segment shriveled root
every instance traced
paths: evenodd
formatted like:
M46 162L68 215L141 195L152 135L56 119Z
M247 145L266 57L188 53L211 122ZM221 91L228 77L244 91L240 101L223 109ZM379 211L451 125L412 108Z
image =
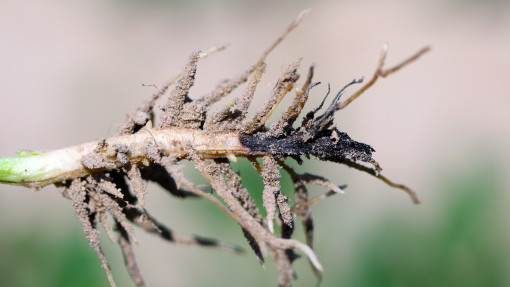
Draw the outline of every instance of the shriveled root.
M322 267L315 253L306 245L292 239L280 238L276 237L271 232L248 213L234 196L237 191L233 188L228 186L226 182L223 174L219 165L210 161L201 159L198 154L192 154L192 159L194 160L196 168L208 179L218 194L225 202L229 208L239 219L238 223L258 242L264 243L277 254L282 250L298 248L307 256L317 270L322 273ZM290 265L288 260L282 260L280 255L280 259L276 261L281 278L287 278L287 275L282 273L290 273L288 268ZM281 279L282 282L288 282L288 280Z
M85 183L79 179L75 179L71 184L67 190L67 194L72 201L75 212L82 224L85 234L90 246L92 247L98 256L101 262L111 286L116 286L112 276L111 271L101 247L100 243L99 232L96 227L95 218L89 215L92 215L87 200L87 193L85 187Z

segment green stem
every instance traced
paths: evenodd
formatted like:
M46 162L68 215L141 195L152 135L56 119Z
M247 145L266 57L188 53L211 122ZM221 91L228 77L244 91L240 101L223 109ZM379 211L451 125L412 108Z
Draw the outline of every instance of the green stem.
M211 158L243 156L255 155L252 151L242 144L237 133L211 133L186 129L170 128L161 130L155 129L143 130L135 134L112 137L106 140L86 143L58 150L43 152L20 152L18 157L0 157L0 183L4 183L36 187L40 187L50 184L85 176L95 172L119 168L127 163L117 158L116 147L123 146L127 147L126 155L129 164L149 164L146 154L147 146L155 146L163 150L165 154L177 159L187 158L187 148L191 148L204 158ZM83 156L96 153L109 161L109 167L104 167L89 169L82 162Z
M36 187L45 185L56 181L45 183L49 180L54 179L64 180L67 174L74 170L83 169L80 160L80 154L71 151L75 149L62 149L59 150L18 157L0 157L0 183L16 184Z

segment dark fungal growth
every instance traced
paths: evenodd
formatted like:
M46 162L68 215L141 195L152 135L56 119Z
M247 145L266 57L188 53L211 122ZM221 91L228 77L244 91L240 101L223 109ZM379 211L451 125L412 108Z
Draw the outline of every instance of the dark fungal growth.
M302 125L298 129L288 128L282 133L276 136L270 131L260 131L253 134L243 135L240 136L241 143L253 151L267 153L277 158L288 157L313 156L322 160L337 162L345 160L363 161L369 163L375 162L372 156L373 148L366 144L354 141L345 133L340 131L334 126L333 119L333 114L336 109L342 90L337 96L325 113L313 120L313 115L321 108L322 104L305 118Z
M269 136L265 133L261 132L251 135L241 135L240 138L242 143L249 148L254 151L267 153L275 157L280 157L314 156L319 159L337 162L346 159L358 160L369 163L373 162L372 156L373 148L366 144L354 141L346 133L340 132L336 128L323 134L319 134L315 137L305 142L303 133L295 132L288 136L279 139Z

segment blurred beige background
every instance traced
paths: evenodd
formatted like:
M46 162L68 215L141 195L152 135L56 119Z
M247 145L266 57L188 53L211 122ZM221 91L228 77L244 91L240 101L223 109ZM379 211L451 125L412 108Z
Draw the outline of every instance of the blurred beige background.
M329 163L309 162L306 167L316 169L339 184L349 184L346 194L318 204L314 210L317 223L317 252L325 267L325 286L332 286L326 279L348 264L359 231L369 227L387 210L396 210L420 225L437 219L437 209L446 195L437 188L449 175L473 168L481 160L498 161L505 193L509 188L510 142L510 4L505 1L289 1L145 1L49 1L0 1L0 73L1 125L0 156L14 156L17 149L53 149L110 136L126 114L152 93L154 89L141 84L160 84L180 69L191 52L218 44L231 43L228 49L200 63L193 95L198 97L208 92L223 78L234 76L253 63L264 49L281 33L302 9L311 7L312 11L301 24L267 59L268 69L257 95L262 103L278 74L293 60L303 56L302 76L312 62L316 64L316 79L325 83L314 89L310 108L322 98L330 81L334 92L354 78L372 75L383 43L389 42L388 66L395 64L428 44L433 50L417 62L386 79L382 79L357 101L337 115L338 127L356 140L371 144L376 150L375 156L389 178L413 187L424 202L415 207L406 195L365 174ZM236 277L257 283L275 285L277 277L270 262L263 270L251 255L241 257L199 248L174 246L139 231L140 244L136 249L140 264L150 286L232 286ZM54 243L47 248L59 248L58 238L70 233L81 234L81 228L73 213L71 205L52 186L35 193L20 187L0 186L0 237L23 236L31 228ZM212 208L204 213L194 211L206 203L189 203L169 197L152 185L147 201L154 214L178 232L218 237L231 242L244 242L233 222ZM110 244L107 251L115 271L114 275L121 286L131 286L118 249ZM314 280L305 260L299 260L297 268L301 276L294 286L310 286ZM509 195L504 193L496 218L508 218ZM87 246L85 238L77 243ZM314 195L323 191L315 187ZM501 236L509 236L506 228Z

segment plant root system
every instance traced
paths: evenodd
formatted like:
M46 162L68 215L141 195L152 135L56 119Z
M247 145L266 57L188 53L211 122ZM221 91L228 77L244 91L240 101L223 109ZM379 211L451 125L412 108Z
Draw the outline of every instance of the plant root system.
M279 286L289 286L296 275L291 264L301 253L305 255L318 277L322 276L322 267L314 250L314 223L311 206L327 197L344 192L345 186L339 186L320 176L307 173L299 174L283 161L289 157L301 163L305 157L340 163L370 174L392 186L406 191L415 203L419 202L414 192L406 186L394 183L380 174L381 168L372 155L374 149L370 146L356 141L337 129L334 122L335 112L344 108L366 90L381 76L385 77L421 56L428 48L420 51L411 58L392 68L383 69L387 50L385 46L375 74L364 86L363 79L355 79L334 95L330 104L326 104L329 91L320 105L304 115L302 111L313 89L320 82L313 82L314 66L309 67L306 79L299 88L295 88L299 77L300 60L291 63L278 79L268 100L248 119L247 114L257 86L266 69L265 58L302 19L302 13L254 64L238 76L225 80L207 95L194 99L189 94L194 83L198 64L201 59L224 48L220 45L205 52L197 51L191 54L183 70L170 80L136 110L130 113L114 137L56 151L26 156L27 162L40 160L53 161L52 154L58 154L58 159L65 159L56 172L44 170L32 177L22 175L2 178L4 182L21 184L33 187L55 184L72 203L91 247L95 250L105 270L110 284L116 286L100 243L98 225L102 225L112 241L116 232L130 275L138 286L146 286L141 272L137 264L131 244L137 241L134 230L134 225L174 243L221 248L236 253L242 252L239 247L209 238L179 235L152 217L145 208L145 181L155 182L176 197L201 197L212 202L235 220L260 263L264 263L264 250L268 250L277 267ZM262 196L264 211L259 210L254 200L241 183L241 176L232 170L230 162L241 156L248 158L262 177L264 185ZM209 194L186 178L179 162L188 158L208 181L214 192ZM218 111L211 111L210 106L246 82L244 93L231 104ZM294 100L273 125L267 126L267 120L285 95L295 91ZM280 169L290 175L294 185L293 202L282 192L280 184ZM304 225L306 244L292 238L297 218ZM158 99L168 93L158 122L153 126L153 110ZM328 192L313 198L308 194L307 183L323 186ZM348 89L357 86L361 87L343 102L343 95ZM262 165L255 159L262 158ZM301 123L295 127L301 116Z

